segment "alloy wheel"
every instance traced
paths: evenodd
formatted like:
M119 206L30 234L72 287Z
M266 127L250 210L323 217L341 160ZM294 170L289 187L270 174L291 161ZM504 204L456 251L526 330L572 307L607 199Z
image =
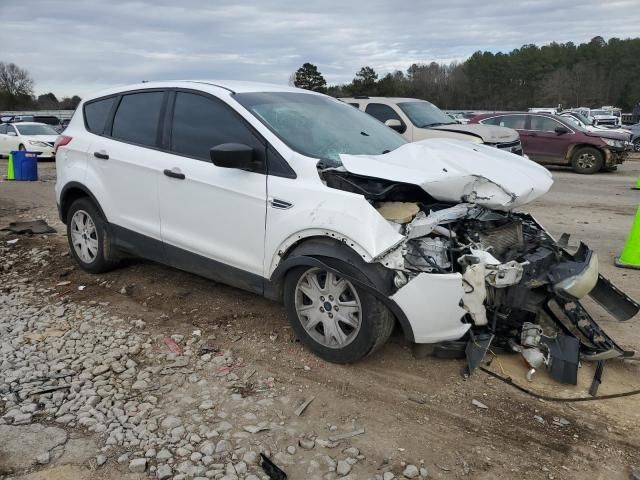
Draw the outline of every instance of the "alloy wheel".
M88 264L94 261L98 253L98 233L94 222L90 215L85 210L77 210L74 214L71 220L71 227L70 232L71 236L71 240L74 250L77 255L83 262Z
M362 318L362 304L355 288L351 282L331 272L318 268L313 268L302 274L297 283L295 293L295 306L300 322L307 333L318 343L325 347L337 349L349 345L357 336L361 326Z
M582 153L582 154L578 156L577 163L578 167L585 169L589 169L594 167L596 162L596 160L595 156L591 153Z

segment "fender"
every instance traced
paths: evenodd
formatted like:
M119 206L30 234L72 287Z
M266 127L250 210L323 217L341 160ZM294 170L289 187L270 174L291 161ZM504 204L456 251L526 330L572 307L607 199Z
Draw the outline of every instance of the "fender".
M265 294L268 298L280 298L282 281L287 271L293 268L301 266L314 266L330 271L345 278L374 296L384 303L394 315L400 324L404 335L409 341L414 342L414 336L412 328L405 314L390 296L393 292L391 283L384 280L384 273L389 271L380 265L376 264L357 264L358 268L364 268L366 276L373 278L380 287L376 287L373 282L367 282L345 274L327 264L321 257L337 259L354 265L354 257L359 258L358 254L347 247L329 239L321 238L309 240L297 247L293 253L279 264L269 280L269 284L266 289Z
M71 181L64 186L60 195L60 202L58 206L58 212L61 221L66 224L66 213L73 200L80 197L81 195L74 194L73 190L82 192L92 200L104 220L108 223L108 219L103 210L100 204L92 192L84 185L75 181Z

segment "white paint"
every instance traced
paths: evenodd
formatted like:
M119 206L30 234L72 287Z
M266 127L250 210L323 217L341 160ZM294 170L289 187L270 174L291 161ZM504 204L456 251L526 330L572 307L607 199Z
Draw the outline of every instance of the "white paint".
M474 145L467 142L445 139L432 139L414 143L406 144L391 152L381 155L341 155L340 158L345 169L352 173L418 185L437 200L457 203L467 201L498 210L509 210L533 201L548 191L553 182L550 171L526 158L483 145Z
M411 325L416 343L433 343L450 340L456 340L462 337L471 326L460 321L466 312L459 304L464 294L462 284L462 277L459 273L439 274L420 273L394 294L391 299L395 301L405 314Z

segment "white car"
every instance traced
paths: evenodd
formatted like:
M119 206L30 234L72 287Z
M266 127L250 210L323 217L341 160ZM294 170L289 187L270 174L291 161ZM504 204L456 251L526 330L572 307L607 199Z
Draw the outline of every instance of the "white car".
M46 124L34 122L19 122L15 123L0 124L0 155L6 156L12 151L24 150L37 153L39 159L54 159L55 156L53 147L58 136L58 132Z
M340 100L369 114L398 132L407 140L411 142L434 138L447 138L463 140L474 143L492 146L519 155L523 155L522 147L518 132L513 129L504 127L475 124L461 124L435 105L427 101L413 98L356 96L340 98Z
M282 301L296 335L315 353L328 361L352 363L383 345L397 323L411 342L430 343L473 338L473 345L487 345L484 334L519 342L522 327L538 323L547 303L554 300L584 334L581 349L586 356L621 356L627 354L602 332L577 301L596 288L594 298L620 318L634 313L639 306L598 277L597 257L585 246L573 253L560 246L531 216L511 211L543 195L553 183L548 170L518 155L463 141L439 139L410 143L375 119L329 96L283 86L238 82L172 81L144 83L85 97L58 143L56 196L61 219L66 223L71 254L84 270L97 273L111 269L123 255L140 256ZM539 344L540 351L555 356L550 347Z

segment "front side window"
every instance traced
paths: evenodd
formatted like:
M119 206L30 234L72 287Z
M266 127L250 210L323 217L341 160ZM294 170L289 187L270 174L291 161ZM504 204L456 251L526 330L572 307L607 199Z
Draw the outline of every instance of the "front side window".
M58 135L57 131L48 125L20 125L16 127L21 135Z
M398 134L367 114L352 107L345 103L325 96L293 92L260 92L258 93L244 93L233 95L235 99L293 150L307 156L329 161L328 164L338 164L340 154L377 155L394 150L407 142Z
M556 128L562 126L560 123L550 118L539 116L531 116L531 123L530 130L539 131L554 132Z
M221 102L201 95L183 92L179 92L176 94L171 137L171 151L209 161L211 148L224 143L235 143L244 144L252 147L257 155L261 156L262 145L241 119L228 107Z
M457 124L457 122L437 107L429 102L423 101L414 101L410 102L404 102L398 103L398 107L402 110L416 127L421 128L426 128L444 125Z
M155 146L164 92L155 91L141 93L127 94L123 96L115 114L113 123L112 134L113 138L145 146Z
M84 105L84 113L87 129L91 132L97 134L103 134L106 123L114 103L118 97L112 97L104 99L90 102Z
M384 104L376 103L369 103L365 109L365 112L384 123L386 121L390 119L396 119L400 121L402 120L397 113L389 106Z

